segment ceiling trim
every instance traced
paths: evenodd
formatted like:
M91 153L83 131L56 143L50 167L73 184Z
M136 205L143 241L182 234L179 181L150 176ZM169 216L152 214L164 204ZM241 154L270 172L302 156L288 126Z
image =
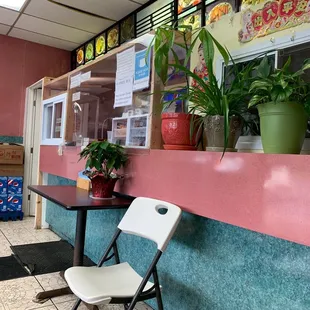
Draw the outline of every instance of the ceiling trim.
M78 12L82 14L85 14L90 16L99 18L113 22L116 22L116 20L106 17L93 13L80 9L76 8L66 4L60 3L54 0L47 0L50 2L56 5L67 8L68 9Z
M25 11L31 0L27 0L24 4L20 11L19 10L19 14L15 21L11 26L11 27L7 33L6 35L8 36L16 24L17 22L20 18L24 11Z
M54 39L60 40L66 42L74 44L80 44L80 43L64 39L48 35L37 32L22 28L16 27L13 28L16 29L21 30L35 34L42 35L40 36L48 37Z
M28 13L24 13L21 15L26 15L32 17L46 21L51 22L55 24L61 25L67 27L81 31L86 32L91 34L95 34L97 33L93 32L79 28L65 24L57 22L57 21L50 20L45 18L39 17Z

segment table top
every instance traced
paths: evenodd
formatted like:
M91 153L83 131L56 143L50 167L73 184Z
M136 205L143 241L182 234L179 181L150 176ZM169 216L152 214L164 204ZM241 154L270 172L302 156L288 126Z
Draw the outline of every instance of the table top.
M28 186L28 189L43 197L52 202L68 210L94 210L113 209L128 208L130 205L133 199L129 197L123 197L118 194L113 199L99 200L93 199L89 197L89 191L81 189L74 186L59 186L41 185L36 186Z

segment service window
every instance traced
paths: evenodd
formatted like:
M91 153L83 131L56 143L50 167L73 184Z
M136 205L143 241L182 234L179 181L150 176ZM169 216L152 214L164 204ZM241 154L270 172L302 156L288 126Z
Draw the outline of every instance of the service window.
M48 99L43 101L43 113L42 132L42 136L41 145L58 145L64 142L65 119L67 99L67 95L66 93Z

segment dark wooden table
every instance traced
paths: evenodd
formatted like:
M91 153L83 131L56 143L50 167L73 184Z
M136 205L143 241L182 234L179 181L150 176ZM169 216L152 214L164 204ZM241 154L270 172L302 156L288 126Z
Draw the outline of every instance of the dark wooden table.
M87 215L87 212L91 210L104 210L128 208L132 202L133 198L115 193L115 198L104 200L98 200L90 198L88 191L72 186L60 186L40 185L38 186L28 186L28 189L52 202L69 211L77 211L76 229L73 264L75 266L82 266L83 262L85 239ZM36 299L39 302L45 301L46 299L71 293L69 288L55 290L42 292L37 294Z

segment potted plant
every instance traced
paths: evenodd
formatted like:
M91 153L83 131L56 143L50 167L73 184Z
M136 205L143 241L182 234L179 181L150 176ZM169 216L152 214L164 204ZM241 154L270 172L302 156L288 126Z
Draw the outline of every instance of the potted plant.
M128 158L123 147L119 145L111 143L107 141L94 141L84 148L80 154L80 159L86 159L85 171L84 173L88 176L91 181L92 189L92 198L111 198L113 193L116 182L123 177L114 172L123 167L127 163Z
M161 129L162 137L164 141L164 149L177 150L196 150L201 136L201 130L198 131L198 126L193 126L194 122L196 125L199 115L193 115L189 112L188 101L184 99L184 94L188 93L188 88L190 84L189 76L183 71L178 69L173 65L180 64L189 69L189 60L188 56L191 38L188 32L175 31L174 27L168 26L162 26L156 29L154 38L149 47L148 54L154 43L155 70L163 85L162 98L163 107L161 117L162 118ZM176 82L177 86L173 86Z
M182 100L187 103L187 112L193 115L187 117L191 125L183 126L183 128L191 128L191 137L193 134L193 129L200 133L204 120L204 126L207 138L207 149L218 150L224 151L228 148L233 149L241 132L242 124L242 115L246 108L246 98L248 95L249 74L253 68L249 65L244 68L240 69L235 64L228 51L204 28L192 32L189 26L181 26L183 31L177 30L172 26L162 26L156 29L154 40L154 59L156 73L165 86L168 76L167 71L171 66L178 72L182 72L185 74L187 83L186 91L178 95L178 100ZM215 54L215 48L223 58L226 65L231 61L236 77L230 86L225 88L224 81L218 82L213 71L213 65ZM188 64L192 55L193 49L199 44L199 54L200 64L192 71L188 68ZM175 45L184 50L186 55L184 62L181 62L175 49ZM181 42L176 42L178 37L184 38ZM168 92L178 94L178 91L169 90ZM163 121L167 115L162 115ZM196 115L202 116L199 119ZM168 91L163 91L164 95ZM162 132L163 136L166 132Z
M250 92L252 97L249 103L249 107L257 106L260 118L260 128L264 153L299 154L303 144L307 127L308 114L310 105L310 84L304 80L304 71L310 68L310 59L306 60L301 69L296 72L290 72L291 59L290 57L282 68L273 70L265 56L256 68L256 76L250 87Z

